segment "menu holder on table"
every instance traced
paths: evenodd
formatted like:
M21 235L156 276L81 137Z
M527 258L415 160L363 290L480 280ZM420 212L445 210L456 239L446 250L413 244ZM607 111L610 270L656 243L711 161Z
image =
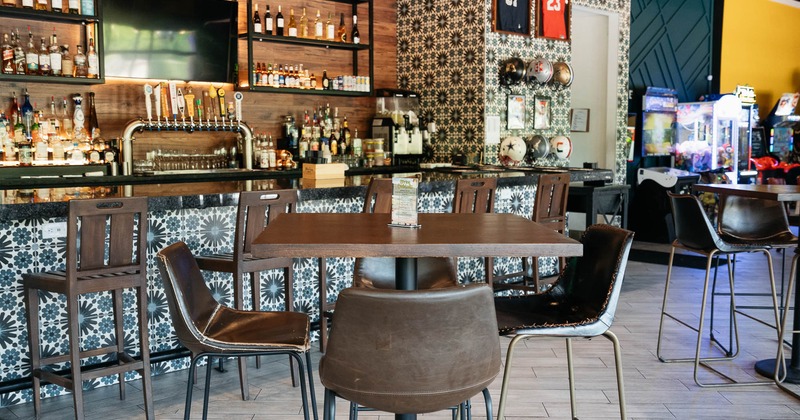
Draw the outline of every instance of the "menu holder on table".
M421 227L418 222L417 195L419 180L418 178L393 178L391 221L390 226L394 227L417 228Z

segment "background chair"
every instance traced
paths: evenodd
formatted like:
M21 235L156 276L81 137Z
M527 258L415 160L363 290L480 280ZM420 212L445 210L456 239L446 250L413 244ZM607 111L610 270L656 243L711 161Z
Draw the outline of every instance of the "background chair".
M430 290L403 291L352 287L342 291L337 301L336 320L332 328L327 351L320 361L319 374L325 389L325 419L334 419L335 400L337 396L367 407L387 412L408 414L432 412L458 405L485 389L493 381L500 369L500 352L496 321L493 316L492 291L488 285L477 285Z
M455 194L453 202L453 213L494 213L495 194L497 187L497 178L475 178L473 179L460 179L456 181ZM493 257L484 257L486 283L493 284Z
M309 419L308 404L303 356L306 364L314 419L318 419L309 348L309 317L303 313L286 311L280 312L244 311L221 305L214 299L203 278L195 259L185 243L177 242L161 250L157 255L159 269L162 277L174 328L179 340L191 353L184 418L188 420L190 416L194 371L199 360L208 357L203 406L203 419L207 418L211 371L211 357L238 357L242 389L248 388L244 356L276 354L287 354L295 360L300 368L299 372L304 418Z
M587 228L582 239L584 256L571 259L552 288L543 294L495 298L496 316L501 335L515 335L509 344L500 398L498 418L503 419L514 350L520 341L539 336L566 337L566 345L572 418L578 418L575 398L571 338L588 338L602 335L613 342L621 418L626 418L626 409L622 368L621 351L618 339L610 330L618 303L628 257L633 238L633 232L607 225L592 225Z
M570 178L569 173L549 174L539 176L531 219L553 229L563 235L566 230L566 223L567 203ZM539 265L538 256L532 256L530 264L528 258L522 258L522 271L493 277L493 285L496 290L521 290L525 292L540 293L541 289L539 274ZM562 257L558 259L559 272L565 265L566 259ZM508 283L504 281L508 279L521 278L519 282Z
M353 285L359 287L367 287L389 289L395 289L395 258L388 258L374 257L370 258L356 258L354 264ZM455 260L451 258L417 258L417 289L431 289L458 286ZM392 178L373 178L368 186L363 208L363 213L391 213L392 190ZM327 302L327 286L324 282L320 286L320 304L321 312L320 333L321 351L325 352L328 337L327 320L331 318L336 303Z
M30 273L22 275L27 312L35 414L39 415L41 411L40 380L72 390L75 418L84 419L82 381L117 374L121 399L125 398L124 372L135 371L141 375L147 419L155 419L150 374L148 323L147 314L146 248L148 203L146 197L70 201L67 226L66 271ZM101 348L81 350L79 295L110 291L113 304L114 342ZM65 355L43 354L40 344L39 317L39 291L66 295L66 300L69 350ZM123 311L123 289L134 289L137 297L136 310L138 317L139 348L140 356L137 360L126 350ZM105 367L81 367L82 358L111 355L115 362ZM69 376L61 376L42 366L70 362Z
M745 241L732 236L721 237L712 226L699 200L693 195L679 195L668 192L673 213L676 238L672 244L668 266L657 344L657 357L663 362L694 362L694 381L701 387L736 385L748 385L769 384L773 381L759 381L739 382L710 366L709 362L735 359L739 352L739 344L738 327L736 315L740 313L735 302L734 272L730 256L738 253L751 252L760 252L766 255L775 322L778 326L778 308L772 261L769 251L769 246L753 241ZM724 255L727 259L730 296L731 319L735 343L735 351L727 351L725 356L715 357L701 357L701 348L705 317L706 303L709 291L711 265L715 257ZM697 327L679 318L667 309L669 290L675 251L679 248L706 256L707 261L699 319ZM662 355L662 341L664 330L664 322L667 317L697 333L695 356L691 358L667 358ZM723 382L702 382L699 377L700 365L725 378ZM738 225L730 213L727 217L729 227ZM723 211L730 211L734 201L730 201ZM748 218L757 219L762 217L754 217L755 213Z

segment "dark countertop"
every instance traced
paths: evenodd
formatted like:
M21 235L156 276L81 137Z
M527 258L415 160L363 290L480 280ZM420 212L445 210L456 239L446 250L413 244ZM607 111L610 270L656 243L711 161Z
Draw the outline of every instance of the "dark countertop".
M299 170L279 172L275 171L247 171L205 174L190 174L147 176L111 176L76 178L70 178L65 182L48 178L46 183L39 179L14 180L13 184L4 180L0 189L0 221L39 218L62 217L66 215L68 200L107 197L148 196L150 211L192 208L201 208L237 205L238 191L269 190L295 188L300 189L300 201L339 199L361 197L371 178L405 174L421 177L420 190L421 194L442 191L452 191L456 179L468 177L497 177L499 187L512 187L536 184L540 174L569 170L572 182L591 182L608 183L612 181L612 171L602 169L590 170L579 168L539 168L455 167L411 172L406 168L385 167L380 171L348 171L344 179L314 180L303 179Z

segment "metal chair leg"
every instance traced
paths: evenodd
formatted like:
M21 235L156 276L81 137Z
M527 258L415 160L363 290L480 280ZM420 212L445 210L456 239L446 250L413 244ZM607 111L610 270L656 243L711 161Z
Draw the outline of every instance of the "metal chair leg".
M326 388L324 392L323 420L333 420L335 417L335 394L330 390Z
M493 418L492 407L492 399L488 389L489 388L485 388L482 392L484 398L485 404L486 409L487 419L491 419Z
M575 394L574 373L573 359L572 344L571 338L565 338L566 345L566 349L568 370L568 378L570 397L570 402L571 414L573 419L577 419L577 410Z
M777 386L782 390L788 393L794 397L800 400L800 394L788 387L783 382L787 373L787 369L784 351L784 343L785 335L788 329L791 335L800 333L800 330L792 329L788 328L787 320L792 297L792 293L795 285L798 266L798 258L800 258L800 254L796 254L793 258L789 276L788 286L786 290L783 311L780 325L778 345L778 351L776 357L776 365L774 375L774 380ZM795 308L795 311L800 310L800 308Z
M311 360L310 351L305 351L306 362L306 366L308 373L308 378L309 388L311 396L311 403L313 412L313 416L314 420L318 420L317 402L315 392L313 377L313 370Z
M513 337L508 347L507 354L505 362L504 375L501 387L501 392L498 413L498 420L504 419L504 413L507 396L508 384L510 376L514 348L520 340L527 338L526 336L516 335L518 336Z
M608 330L602 335L612 342L614 348L615 360L615 367L617 379L618 392L619 396L620 416L623 420L627 418L624 385L623 377L621 347L618 339L612 331Z
M203 403L203 417L202 415L203 420L207 420L209 394L212 369L211 356L208 356L207 369L205 381L205 385Z
M198 358L192 355L189 369L188 376L188 380L185 404L184 415L184 420L190 420L191 402L194 383L196 379L196 365Z

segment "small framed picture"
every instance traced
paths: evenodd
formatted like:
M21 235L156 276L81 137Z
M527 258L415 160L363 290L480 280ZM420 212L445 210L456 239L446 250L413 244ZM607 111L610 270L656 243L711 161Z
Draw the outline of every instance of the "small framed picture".
M525 129L525 95L508 95L508 110L507 127L509 130L514 129Z
M551 128L551 97L536 96L534 100L534 129L541 130L545 130Z
M589 126L590 110L587 108L578 108L570 110L570 127L572 132L589 132Z
M536 20L536 37L541 38L561 40L570 40L571 0L535 0Z
M496 32L509 34L530 36L530 20L531 7L530 0L493 0L492 15L492 30Z

